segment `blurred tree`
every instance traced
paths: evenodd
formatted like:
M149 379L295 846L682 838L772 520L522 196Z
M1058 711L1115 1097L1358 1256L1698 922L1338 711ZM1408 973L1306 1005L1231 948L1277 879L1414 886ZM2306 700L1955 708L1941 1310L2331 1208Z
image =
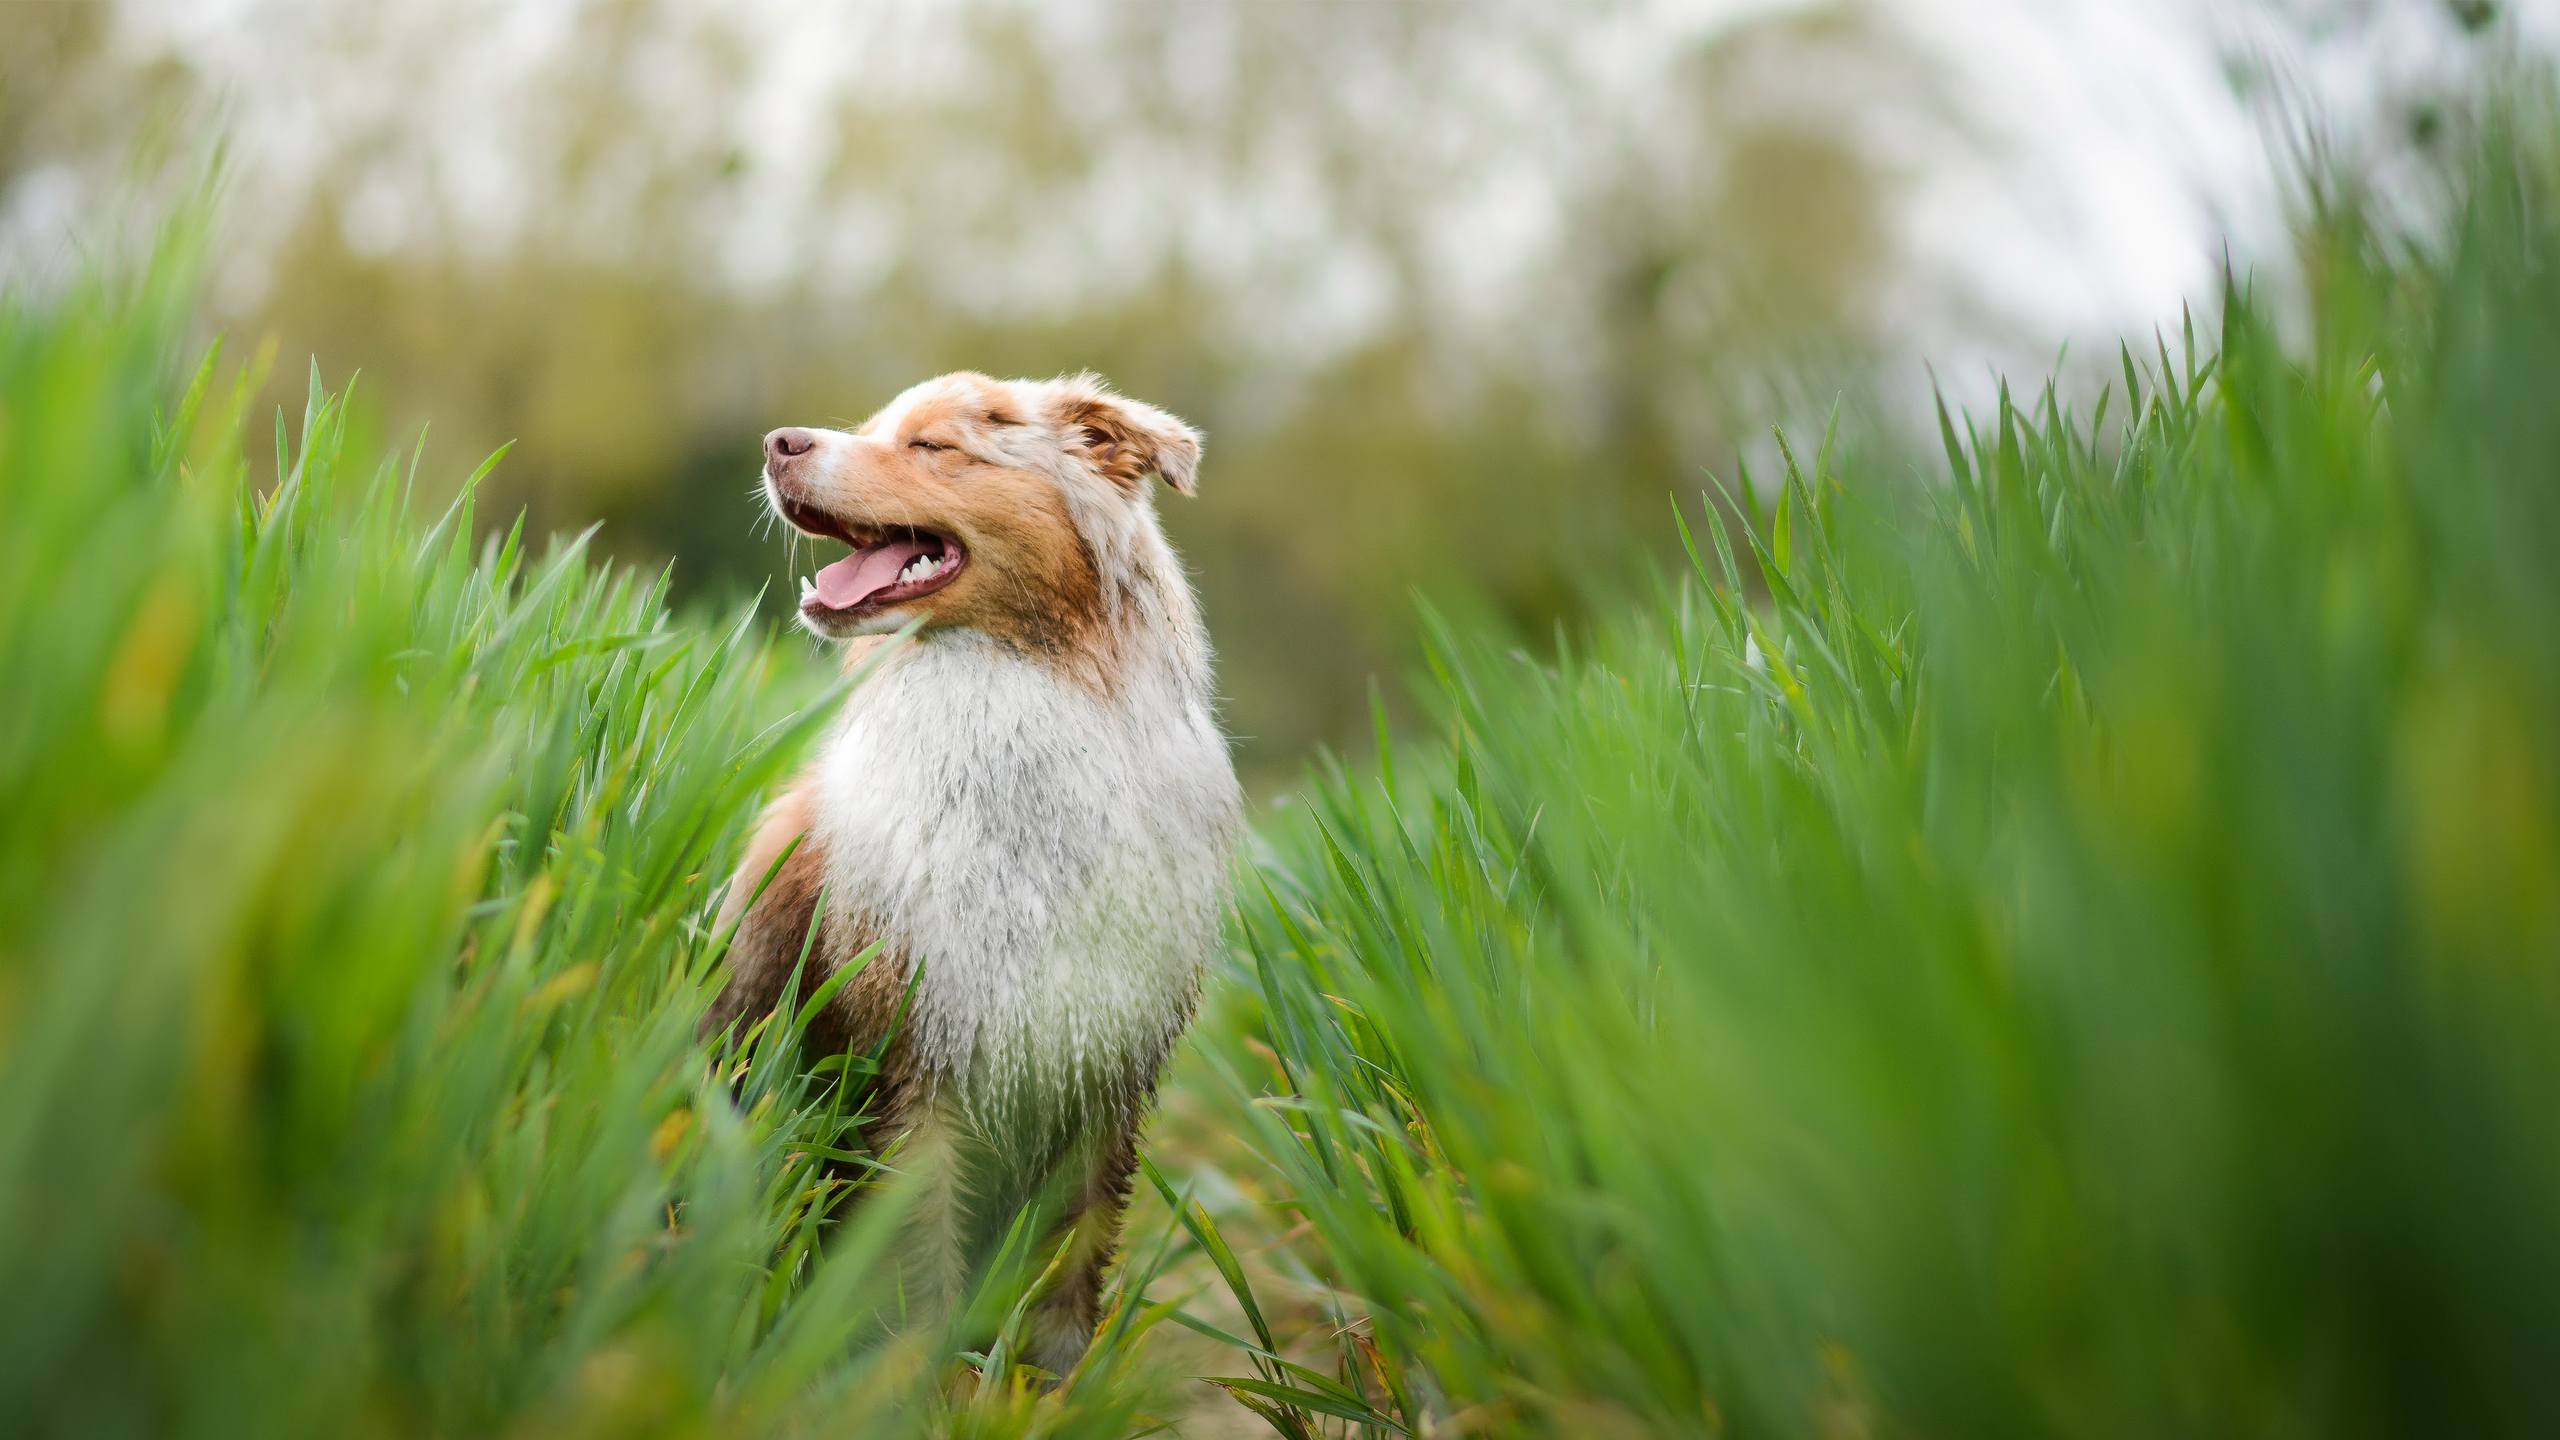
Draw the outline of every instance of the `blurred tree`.
M1091 367L1205 425L1213 438L1202 500L1166 508L1205 591L1247 760L1267 775L1361 724L1366 680L1404 658L1412 587L1468 587L1535 627L1617 583L1631 537L1658 544L1666 495L1694 495L1740 439L1726 417L1806 415L1888 346L1882 300L1916 265L1894 222L1911 155L1980 149L1929 56L1886 0L1799 0L1682 19L1642 0L1466 5L1107 4L799 7L772 0L567 0L555 6L338 0L235 0L225 17L173 0L0 7L0 182L73 147L71 98L127 94L146 70L161 93L229 93L240 214L220 320L365 376L395 425L431 421L448 473L512 438L499 493L554 529L607 519L606 543L634 556L674 556L690 593L742 593L788 563L750 499L758 433L780 421L852 421L916 377L959 366L1030 375Z
M61 133L62 116L56 108L62 96L54 78L83 68L94 56L106 28L106 13L99 7L76 4L19 4L0 6L0 187L18 180L33 158L61 148L65 138Z

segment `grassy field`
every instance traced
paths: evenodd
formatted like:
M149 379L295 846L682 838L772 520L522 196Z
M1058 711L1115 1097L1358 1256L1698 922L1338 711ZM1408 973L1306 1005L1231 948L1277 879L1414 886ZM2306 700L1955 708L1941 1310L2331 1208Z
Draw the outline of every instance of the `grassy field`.
M2441 241L2396 242L2336 199L2304 230L2302 304L2229 296L2193 331L2125 355L2121 382L2077 413L2046 393L1947 429L1927 461L1812 444L1685 523L1696 565L1616 624L1535 660L1483 624L1440 621L1431 732L1318 775L1266 822L1241 879L1231 970L1169 1097L1156 1192L1095 1357L1057 1389L947 1335L897 1333L877 1268L895 1197L848 1212L821 1162L844 1154L862 1066L806 1066L778 1023L715 1055L693 1033L721 947L709 905L759 794L803 749L833 690L751 618L670 616L662 583L420 501L419 452L380 444L316 380L300 417L242 412L266 362L192 354L193 235L0 317L0 1435L1117 1435L1256 1415L1283 1434L2551 1434L2560 1420L2560 698L2560 150L2544 107L2528 141L2487 143ZM998 1333L1040 1257L1028 1254L981 1311ZM1167 1375L1207 1354L1216 1389Z
M0 670L9 680L0 747L0 1336L0 1434L914 1434L951 1409L1012 1434L1033 1402L1000 1353L946 1367L939 1336L879 1343L885 1294L872 1273L894 1207L834 1227L845 1194L819 1171L843 1147L861 1076L804 1073L781 1025L713 1056L694 1037L722 937L706 933L709 904L759 795L801 751L830 697L749 618L693 624L668 616L659 579L591 565L578 539L536 547L512 529L480 540L469 492L439 515L415 513L417 451L385 451L314 380L304 414L275 419L270 485L254 486L241 405L262 364L175 369L195 266L183 232L139 278L108 276L0 318ZM1039 1403L1044 1434L1123 1435L1146 1394L1104 1349L1075 1387Z
M2493 147L2446 242L2412 250L2336 210L2303 235L2309 297L2285 324L2247 296L2227 296L2211 329L2124 354L2120 384L2080 415L2046 393L1969 423L1950 417L1933 464L1794 451L1768 503L1736 484L1744 522L1691 525L1695 574L1550 666L1458 625L1440 647L1436 736L1315 784L1300 816L1273 825L1239 924L1260 1013L1213 1046L1274 1204L1299 1219L1281 1289L1331 1315L1336 1337L1319 1369L1414 1431L1575 1435L2554 1434L2560 1411L2560 595L2560 189L2547 114L2531 145Z

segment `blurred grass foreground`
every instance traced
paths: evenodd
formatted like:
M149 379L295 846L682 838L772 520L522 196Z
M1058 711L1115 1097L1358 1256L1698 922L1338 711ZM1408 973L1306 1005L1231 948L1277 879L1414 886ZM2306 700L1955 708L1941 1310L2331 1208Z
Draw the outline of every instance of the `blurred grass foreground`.
M1947 426L1938 484L1896 485L1905 461L1813 445L1688 528L1694 571L1549 665L1471 627L1442 627L1437 735L1324 776L1268 824L1242 888L1234 971L1176 1099L1238 1138L1164 1167L1207 1199L1128 1276L1098 1355L1056 1390L940 1336L889 1338L872 1269L892 1208L845 1212L825 1173L859 1093L770 1030L715 1058L693 1036L719 943L705 917L744 818L824 716L748 623L671 616L657 582L451 511L412 513L413 457L366 444L316 381L298 425L276 420L273 489L248 484L255 373L189 354L190 244L0 312L0 1435L1129 1434L1169 1411L1146 1366L1151 1325L1175 1315L1233 1350L1223 1390L1280 1434L2552 1434L2560 1421L2560 584L2560 133L2540 101L2473 160L2452 226L2423 244L2378 229L2340 198L2306 229L2303 313L2227 296L2218 330L2125 355L2121 388L2079 414L2053 396ZM1190 1255L1227 1293L1137 1293Z
M1769 505L1737 485L1744 529L1709 515L1689 536L1696 573L1551 668L1468 633L1443 637L1438 740L1320 782L1303 817L1276 826L1240 928L1262 1006L1258 1040L1223 1046L1230 1095L1283 1210L1305 1218L1291 1258L1333 1325L1334 1372L1415 1431L1576 1435L2551 1435L2560 1414L2560 516L2560 135L2537 107L2526 143L2491 145L2449 237L2422 247L2367 227L2344 197L2303 238L2310 293L2296 345L2249 295L2227 298L2218 353L2193 333L2123 357L2121 387L2078 416L2053 397L1945 428L1942 484L1896 492L1868 461L1798 450Z

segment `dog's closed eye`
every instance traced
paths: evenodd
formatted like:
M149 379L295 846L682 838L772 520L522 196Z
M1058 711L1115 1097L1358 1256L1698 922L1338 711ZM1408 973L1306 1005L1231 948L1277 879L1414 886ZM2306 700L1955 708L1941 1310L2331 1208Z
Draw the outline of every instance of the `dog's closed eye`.
M917 438L910 441L910 447L931 452L939 452L952 450L953 446L923 438Z

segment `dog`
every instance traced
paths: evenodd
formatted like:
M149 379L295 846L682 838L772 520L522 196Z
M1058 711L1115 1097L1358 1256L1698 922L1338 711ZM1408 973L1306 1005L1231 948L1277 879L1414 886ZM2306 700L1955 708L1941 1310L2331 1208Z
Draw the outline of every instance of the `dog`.
M1029 1313L1024 1359L1064 1376L1088 1346L1159 1073L1191 1016L1222 919L1242 800L1215 706L1211 651L1192 589L1157 520L1152 487L1193 494L1203 449L1199 432L1162 409L1117 395L1091 374L1034 382L959 372L915 385L854 429L781 428L765 436L764 492L774 512L798 532L851 549L801 585L800 623L870 663L818 758L766 811L730 884L717 924L735 928L727 981L704 1021L714 1034L774 1008L815 930L800 994L875 945L878 950L811 1024L812 1044L864 1054L888 1039L864 1140L920 1186L904 1247L909 1294L948 1314L1027 1202L1055 1205L1068 1260ZM911 638L874 657L870 650L912 626Z

